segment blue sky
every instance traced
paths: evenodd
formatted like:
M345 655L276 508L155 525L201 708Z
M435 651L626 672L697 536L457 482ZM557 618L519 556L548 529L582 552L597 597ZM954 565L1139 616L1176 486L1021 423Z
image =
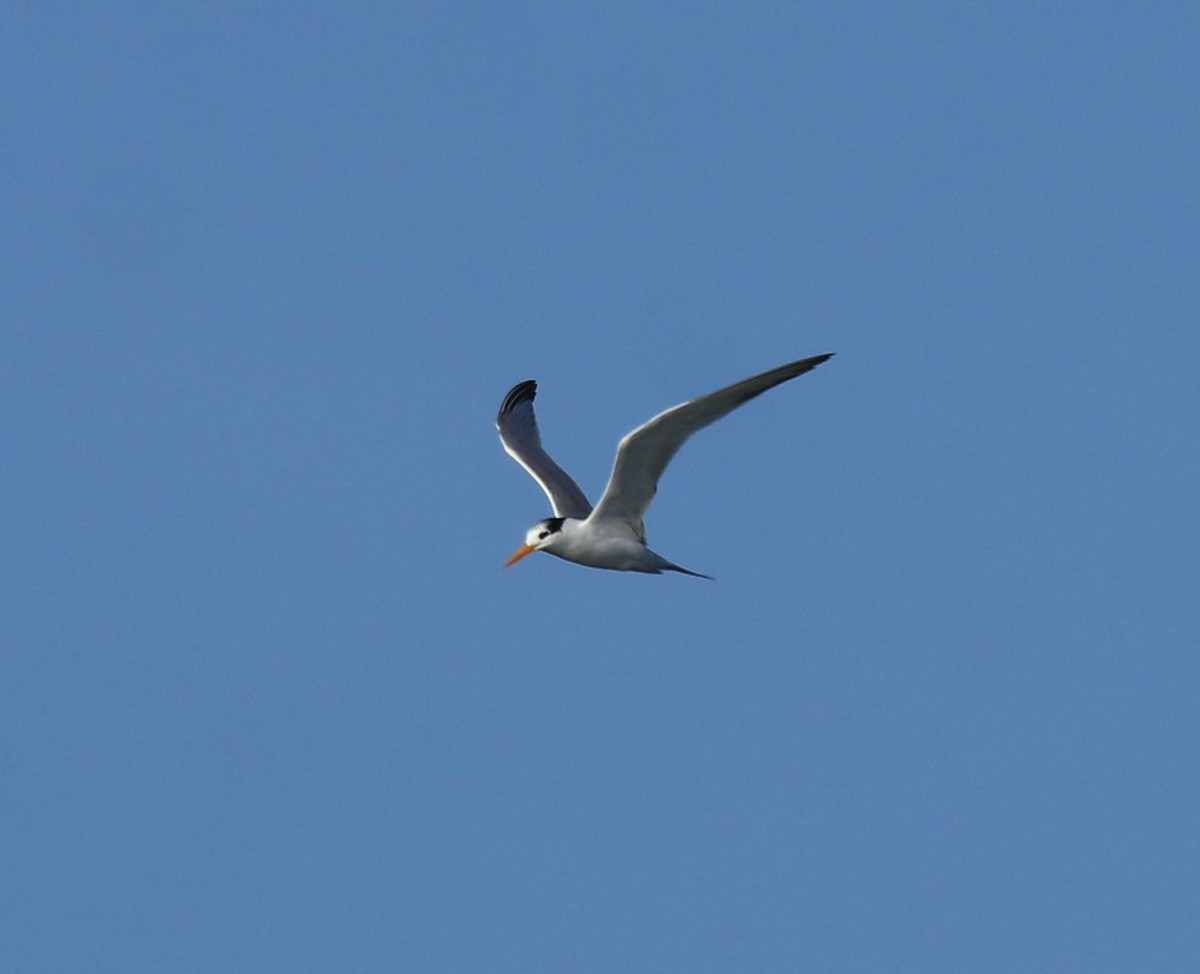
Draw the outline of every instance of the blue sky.
M1197 11L1189 4L59 4L11 3L1 16L4 144L1 207L4 654L0 655L0 819L5 861L0 956L8 970L101 971L1193 971L1200 953L1196 375L1200 353ZM784 361L826 351L838 357L695 437L668 470L647 520L653 548L717 581L594 572L542 555L499 569L547 503L497 443L491 419L511 384L536 377L546 446L595 498L620 435L664 407Z

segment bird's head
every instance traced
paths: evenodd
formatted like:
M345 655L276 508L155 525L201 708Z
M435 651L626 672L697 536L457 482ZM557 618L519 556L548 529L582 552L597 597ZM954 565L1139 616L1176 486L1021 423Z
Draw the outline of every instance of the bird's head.
M547 547L560 537L565 519L559 517L545 518L533 526L527 532L525 542L509 557L504 565L505 569L527 555L533 552Z

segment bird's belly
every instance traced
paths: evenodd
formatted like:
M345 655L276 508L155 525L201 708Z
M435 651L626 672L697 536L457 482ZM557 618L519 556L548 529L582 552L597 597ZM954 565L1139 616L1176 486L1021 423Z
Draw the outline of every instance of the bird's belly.
M608 537L588 537L575 539L570 543L550 552L566 560L587 566L614 570L658 573L661 569L661 560L657 558L642 543L631 539Z

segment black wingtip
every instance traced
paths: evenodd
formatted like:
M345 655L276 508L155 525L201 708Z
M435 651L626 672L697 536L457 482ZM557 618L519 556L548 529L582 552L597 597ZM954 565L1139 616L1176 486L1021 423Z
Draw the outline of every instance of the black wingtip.
M835 353L831 352L817 355L785 364L744 381L753 384L752 380L770 378L767 385L752 389L739 395L736 402L739 406L759 396L780 384L803 375L832 358Z
M808 372L832 358L835 353L831 352L808 357L793 363L791 367L792 373L789 377L796 377L804 374Z
M498 414L503 415L523 402L528 401L532 402L536 398L537 384L535 380L529 379L521 382L514 386L505 396Z

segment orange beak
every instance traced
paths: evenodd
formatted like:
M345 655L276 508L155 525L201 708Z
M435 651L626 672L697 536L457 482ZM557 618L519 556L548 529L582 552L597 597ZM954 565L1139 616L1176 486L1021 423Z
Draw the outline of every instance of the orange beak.
M532 547L526 544L522 544L507 560L502 567L507 568L522 558L536 550Z

